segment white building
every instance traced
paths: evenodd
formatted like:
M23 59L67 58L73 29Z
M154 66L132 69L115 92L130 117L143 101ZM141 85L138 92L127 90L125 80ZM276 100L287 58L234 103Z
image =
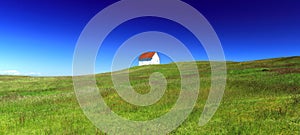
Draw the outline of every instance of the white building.
M158 52L148 52L141 54L139 57L139 66L145 65L160 64L160 59L157 53Z

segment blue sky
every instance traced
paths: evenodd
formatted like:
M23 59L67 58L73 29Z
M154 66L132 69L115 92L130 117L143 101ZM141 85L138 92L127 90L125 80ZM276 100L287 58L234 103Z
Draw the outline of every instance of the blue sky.
M72 69L73 54L77 40L81 32L90 19L105 7L115 2L110 0L76 0L72 1L50 0L9 0L0 2L0 74L6 74L41 75L49 76L58 75L72 75ZM233 61L244 61L277 57L296 56L300 56L300 19L299 15L300 11L300 1L292 0L228 0L224 1L220 0L183 0L187 3L194 7L204 15L211 24L218 35L223 47L226 59ZM156 18L140 18L128 21L121 25L112 32L103 44L103 53L99 54L98 61L96 62L97 72L106 72L110 70L109 63L112 61L108 58L111 57L121 43L134 34L146 31L153 30L171 33L181 40L191 51L196 60L206 60L206 55L204 50L189 32L179 25L173 22L167 20ZM166 63L170 62L165 56L162 61Z

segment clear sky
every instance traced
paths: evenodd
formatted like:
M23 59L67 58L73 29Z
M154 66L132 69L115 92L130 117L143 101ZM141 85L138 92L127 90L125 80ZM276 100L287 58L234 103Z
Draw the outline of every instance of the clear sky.
M90 19L105 7L117 1L111 0L75 0L71 1L65 0L2 0L0 3L0 74L46 75L72 75L72 68L73 54L77 40L81 32ZM243 61L278 57L295 56L300 56L300 1L294 0L182 0L194 7L204 15L213 27L218 35L223 47L226 59L232 61ZM171 21L159 18L151 17L145 17L128 21L116 28L107 38L103 44L103 49L105 53L99 54L99 61L96 65L97 72L105 72L109 71L109 63L119 45L131 36L138 33L146 31L154 30L175 34L190 49L196 60L207 60L205 52L200 46L191 33L179 25ZM161 61L165 63L171 62L165 57Z

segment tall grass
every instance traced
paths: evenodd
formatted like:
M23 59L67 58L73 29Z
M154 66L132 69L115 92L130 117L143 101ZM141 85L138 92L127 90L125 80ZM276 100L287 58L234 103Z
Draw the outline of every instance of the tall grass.
M300 64L300 57L291 57L245 62L227 62L228 72L227 84L224 96L220 106L212 119L205 126L199 127L198 122L207 98L210 86L210 67L209 62L197 62L200 75L200 86L198 99L194 109L185 122L169 134L300 134L300 74L299 70ZM99 129L98 129L86 118L78 104L73 90L72 77L37 77L15 76L0 76L0 134L105 134ZM145 93L149 92L150 88L148 81L151 74L155 72L163 73L168 81L167 89L163 97L155 104L144 107L136 106L128 103L121 98L115 90L109 73L96 75L97 79L97 84L101 93L109 107L116 113L125 118L133 120L147 120L156 118L166 113L172 108L176 101L180 92L180 77L176 65L174 64L136 67L130 69L130 76L131 84L136 91L140 93Z

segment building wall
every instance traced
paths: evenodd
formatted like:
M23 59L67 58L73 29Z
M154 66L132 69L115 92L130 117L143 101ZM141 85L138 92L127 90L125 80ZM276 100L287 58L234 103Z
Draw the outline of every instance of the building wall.
M146 65L160 64L160 59L157 53L155 53L150 61L139 61L139 66Z

